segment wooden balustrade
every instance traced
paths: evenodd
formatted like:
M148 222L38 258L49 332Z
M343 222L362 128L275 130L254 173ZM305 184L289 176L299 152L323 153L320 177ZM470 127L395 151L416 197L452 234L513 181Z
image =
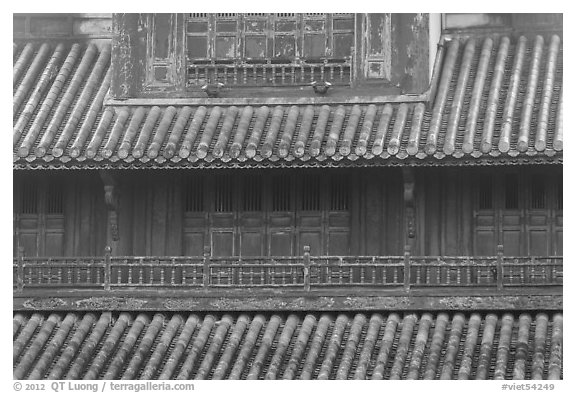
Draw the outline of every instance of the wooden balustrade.
M497 256L479 257L451 257L412 256L407 246L403 256L311 256L309 247L305 247L302 256L288 257L212 257L208 248L201 257L117 257L111 255L111 249L107 246L104 257L26 257L21 249L13 264L14 290L20 292L27 288L89 288L106 290L128 288L194 288L208 290L212 288L294 288L309 291L313 289L350 287L373 288L401 288L408 292L413 288L436 287L493 287L498 290L515 286L546 286L563 285L563 257L552 256L538 257L514 257L504 256L502 247L498 247Z

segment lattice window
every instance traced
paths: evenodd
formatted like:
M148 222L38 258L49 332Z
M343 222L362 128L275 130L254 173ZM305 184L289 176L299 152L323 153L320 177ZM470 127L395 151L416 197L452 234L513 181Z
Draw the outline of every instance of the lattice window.
M184 208L185 212L204 212L204 178L200 176L190 176L187 180L185 187L184 204Z
M519 209L519 186L518 181L519 183L518 175L514 174L505 174L505 183L504 187L505 193L505 209Z
M320 184L321 180L320 176L316 175L306 175L302 177L302 188L301 192L302 198L301 210L306 211L320 211Z
M62 184L57 182L55 183L50 183L48 186L46 196L46 214L63 214L63 193Z
M540 174L532 176L531 193L531 209L546 209L546 180L544 176Z
M335 211L347 211L349 208L350 199L349 201L349 176L339 176L337 177L332 177L331 181L330 190L330 210Z
M188 66L188 84L199 86L208 83L222 82L227 85L260 86L283 86L308 84L313 81L327 80L334 84L349 84L351 79L351 69L355 32L355 14L298 14L290 13L268 14L227 14L188 14L186 18L186 46Z
M243 188L243 192L242 205L244 211L262 211L262 180L261 176L255 175L248 175L242 178Z
M38 200L39 196L37 183L29 183L25 182L21 186L20 207L19 212L23 214L38 214Z
M477 188L478 186L478 207L480 210L493 209L493 184L492 177L488 175L481 175L478 179Z
M229 174L224 175L216 176L215 179L215 212L233 212L233 177Z
M290 177L287 175L277 175L272 177L272 211L278 212L283 211L292 211L291 194L291 190Z

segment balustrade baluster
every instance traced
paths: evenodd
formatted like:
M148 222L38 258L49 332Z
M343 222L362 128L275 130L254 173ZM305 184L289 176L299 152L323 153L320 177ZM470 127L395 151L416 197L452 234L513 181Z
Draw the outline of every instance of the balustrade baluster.
M165 267L163 266L161 266L159 267L160 271L160 285L163 286L165 285Z
M394 284L398 284L398 278L399 274L398 274L400 267L401 266L395 266L393 269L393 282Z
M457 267L456 269L457 277L457 285L460 286L461 284L461 267Z
M57 270L57 280L58 284L62 284L63 280L62 282L62 268L60 265Z
M416 284L418 285L422 284L421 281L421 272L422 266L418 267L416 267Z
M175 274L176 270L175 265L176 262L173 258L172 263L171 270L170 283L173 287L175 284Z
M131 285L133 284L133 271L134 267L131 265L129 265L128 268L128 274L127 281L128 279L128 284Z
M72 267L68 266L66 274L67 280L67 281L70 285L73 281L72 277L73 275L72 271Z

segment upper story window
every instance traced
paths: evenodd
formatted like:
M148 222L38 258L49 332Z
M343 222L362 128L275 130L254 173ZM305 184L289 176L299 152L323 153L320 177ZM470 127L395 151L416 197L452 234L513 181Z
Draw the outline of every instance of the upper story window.
M114 14L114 31L112 61L114 73L110 93L113 98L184 97L206 98L217 97L259 97L288 96L304 98L327 93L325 81L331 84L328 94L333 96L419 94L425 92L429 85L429 49L430 43L429 14L348 13L173 13L169 14ZM313 82L319 83L319 87L308 86Z
M202 13L187 14L185 22L186 34L187 83L192 86L219 82L229 86L280 86L309 84L314 81L328 81L334 84L349 84L352 76L351 70L355 38L355 14L281 13L272 14L256 13L251 14L221 13L214 14Z

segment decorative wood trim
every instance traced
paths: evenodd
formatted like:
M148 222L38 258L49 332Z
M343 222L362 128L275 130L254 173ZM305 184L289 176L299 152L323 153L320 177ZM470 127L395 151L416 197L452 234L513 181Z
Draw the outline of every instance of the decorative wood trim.
M108 226L110 230L111 238L114 241L119 241L119 231L118 214L119 198L117 190L117 179L115 174L113 175L110 171L102 170L98 172L104 184L104 198L106 206L108 209Z
M486 309L495 310L563 310L563 296L558 293L532 294L511 293L499 296L477 293L466 295L420 293L407 295L401 294L379 295L341 295L337 296L307 292L291 295L265 295L261 296L230 294L221 296L196 293L192 296L158 296L158 294L143 293L137 298L120 294L109 296L85 296L33 297L14 297L13 304L13 311L38 310L71 311L184 311L188 312L205 311L240 311L244 312L255 311L328 311L391 310L396 311L423 310L461 311Z
M403 192L403 196L405 207L406 235L408 239L414 239L416 236L416 226L415 203L414 191L415 187L415 177L413 168L409 167L403 167L402 170L404 191Z

